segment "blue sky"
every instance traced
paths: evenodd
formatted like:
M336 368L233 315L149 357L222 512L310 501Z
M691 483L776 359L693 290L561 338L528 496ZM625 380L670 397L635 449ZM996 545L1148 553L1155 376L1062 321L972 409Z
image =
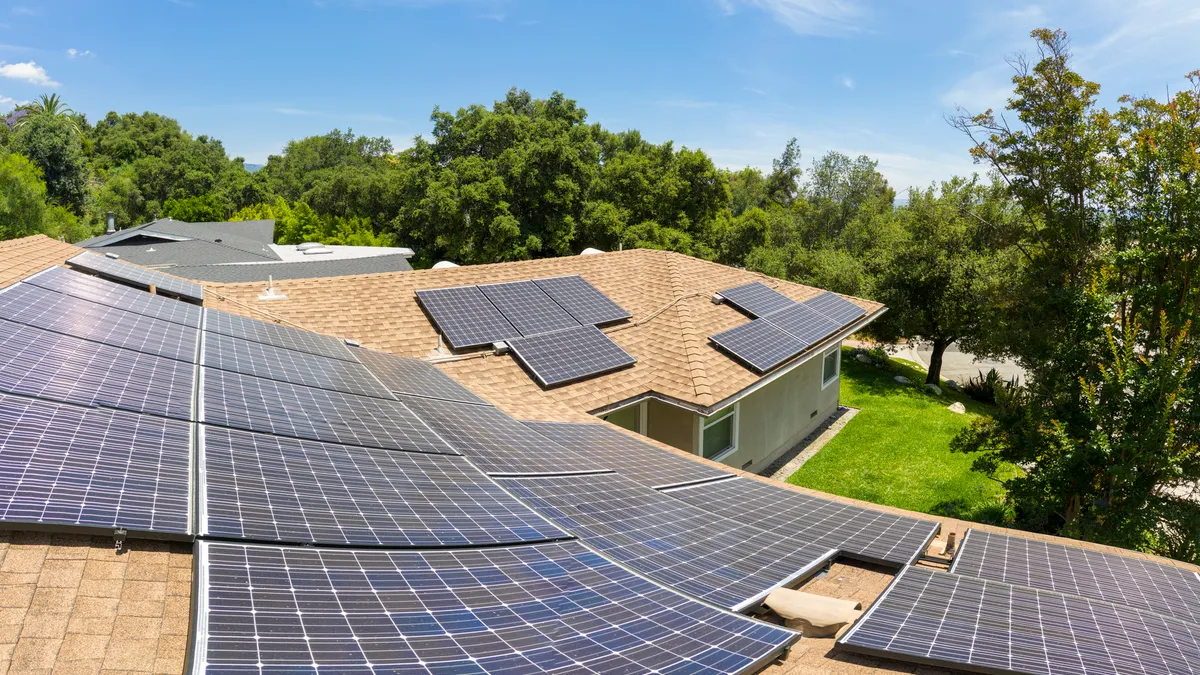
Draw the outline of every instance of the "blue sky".
M222 138L230 153L260 163L290 140L339 128L392 139L399 148L430 129L428 117L435 104L445 109L494 101L515 85L542 97L557 89L580 102L593 120L613 129L637 128L649 139L704 149L723 167L768 166L791 136L799 137L805 165L828 149L873 156L898 190L973 170L965 140L943 120L959 104L973 111L1003 105L1012 72L1004 57L1031 49L1028 30L1044 25L1069 30L1082 73L1103 85L1106 105L1124 93L1161 96L1185 85L1184 74L1200 67L1200 5L1193 0L1088 0L1034 4L927 0L658 0L586 2L563 0L370 0L270 1L142 0L99 2L19 1L0 3L0 111L44 92L58 92L71 106L96 120L108 111L155 111L177 118L190 132Z

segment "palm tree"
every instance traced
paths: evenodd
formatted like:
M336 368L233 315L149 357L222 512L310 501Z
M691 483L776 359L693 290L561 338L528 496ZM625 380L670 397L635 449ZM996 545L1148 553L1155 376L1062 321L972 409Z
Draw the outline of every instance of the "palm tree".
M74 133L78 134L80 130L74 111L68 107L58 94L43 94L38 99L19 108L27 113L16 120L14 128L20 127L33 117L43 115L65 119Z

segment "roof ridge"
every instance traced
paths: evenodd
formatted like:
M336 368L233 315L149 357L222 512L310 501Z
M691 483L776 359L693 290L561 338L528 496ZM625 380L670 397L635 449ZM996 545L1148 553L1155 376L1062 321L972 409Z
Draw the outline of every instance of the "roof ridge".
M695 394L702 405L709 405L714 401L709 379L703 360L702 348L705 343L703 335L698 329L687 298L688 291L678 265L679 259L676 255L668 255L666 261L673 296L677 301L674 306L688 364L688 368Z

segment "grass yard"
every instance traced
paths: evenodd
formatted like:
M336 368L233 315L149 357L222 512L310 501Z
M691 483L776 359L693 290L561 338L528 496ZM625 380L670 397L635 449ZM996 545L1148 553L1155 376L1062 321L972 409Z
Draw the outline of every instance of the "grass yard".
M923 391L925 372L914 363L893 359L887 371L856 361L845 347L843 351L841 382L841 403L861 410L829 443L787 480L791 483L844 496L926 513L996 523L1005 519L1001 485L986 476L971 470L972 456L950 452L950 440L977 416L989 414L989 407L948 389L941 398ZM946 407L960 400L969 411L964 415L951 412ZM908 377L914 384L902 385L893 379L896 374Z

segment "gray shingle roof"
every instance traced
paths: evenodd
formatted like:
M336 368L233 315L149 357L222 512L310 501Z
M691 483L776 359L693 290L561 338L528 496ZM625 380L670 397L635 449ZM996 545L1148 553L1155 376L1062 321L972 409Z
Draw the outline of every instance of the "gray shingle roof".
M267 281L268 277L278 280L345 276L389 272L412 271L406 255L394 254L359 258L294 262L175 266L160 269L172 275L203 282L216 282L225 283Z
M79 242L79 246L86 248L101 248L119 254L133 262L146 265L169 264L212 264L230 262L249 262L280 259L268 246L273 243L274 220L190 223L168 219L160 220ZM165 234L161 243L154 243L155 253L151 258L139 253L151 247L145 243L124 245L122 241ZM187 238L192 245L203 241L210 246L177 246L182 243L171 238Z

